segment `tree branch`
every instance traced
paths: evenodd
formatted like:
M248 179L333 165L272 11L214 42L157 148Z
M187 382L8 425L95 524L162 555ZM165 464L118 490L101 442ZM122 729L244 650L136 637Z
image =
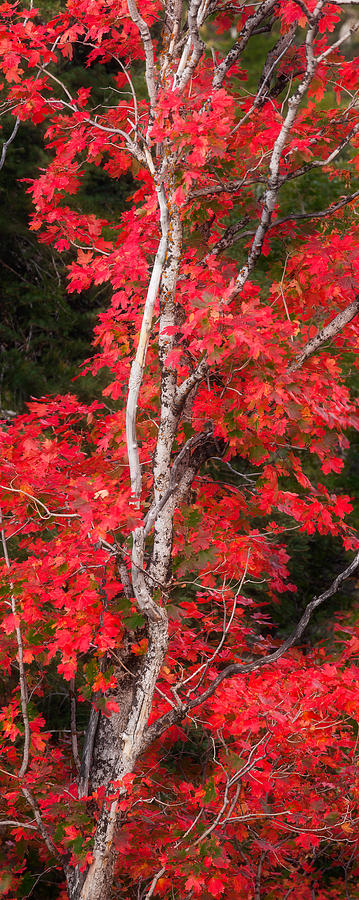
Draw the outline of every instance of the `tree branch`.
M167 204L164 189L161 185L156 187L160 209L161 235L148 289L142 321L136 356L132 364L129 382L129 388L126 415L126 432L132 491L135 498L139 500L142 482L137 440L137 427L136 422L138 398L141 385L151 331L153 311L162 273L166 255L168 234L168 219Z
M281 128L273 147L269 168L269 177L266 190L264 195L261 219L255 233L246 264L240 271L233 290L233 296L241 291L250 273L253 269L261 253L264 240L272 218L280 185L279 173L281 160L285 145L297 115L301 103L314 76L317 64L314 54L313 46L317 25L321 15L325 0L318 0L312 16L312 23L308 29L305 41L306 58L307 62L305 74L295 93L288 101L288 110Z
M94 705L91 707L89 723L87 727L79 772L78 783L78 796L81 798L88 795L90 775L95 739L100 717L100 712Z
M285 54L294 41L296 30L296 23L293 23L290 27L289 31L280 37L276 44L268 53L259 83L258 91L251 108L245 117L247 119L253 110L264 105L269 94L267 89L270 85L271 77L277 64ZM240 121L239 125L243 124Z
M174 79L173 88L182 93L192 75L201 57L204 50L204 45L199 35L199 29L203 23L208 5L208 0L190 0L187 17L189 35L180 60L175 78ZM190 56L191 47L192 51Z
M265 0L259 7L252 16L248 17L239 39L233 46L227 55L222 61L217 68L214 75L212 85L214 90L220 89L231 67L237 62L246 46L256 26L269 14L276 4L277 0Z
M37 825L35 825L28 823L10 819L6 819L4 820L0 820L0 827L10 827L25 828L37 831Z
M20 121L19 117L17 117L10 136L3 144L1 153L0 162L0 170L2 169L5 162L7 151L9 147L14 140L17 134L20 125Z
M173 514L174 510L168 490L173 484L170 479L171 458L180 412L176 407L177 375L173 367L167 365L168 356L174 348L178 311L175 300L176 290L180 269L183 238L181 216L173 197L174 185L170 182L168 189L168 206L171 211L170 215L166 262L162 276L159 300L160 314L158 344L158 353L161 375L160 402L160 419L153 464L153 480L154 504L158 510L156 514L150 570L156 582L164 585L167 580L172 544ZM163 497L167 494L168 503L162 503Z
M270 226L271 229L290 221L295 221L326 218L350 203L359 198L359 189L351 194L343 197L336 203L326 209L315 212L296 214L292 214L272 222Z
M289 173L282 178L281 185L290 180L292 180L306 174L314 168L320 168L325 167L331 163L351 141L353 137L355 137L359 130L359 123L358 121L348 134L332 152L323 160L316 160L301 167L301 168Z
M143 900L148 900L152 897L158 882L166 870L166 866L163 866L155 875L152 880L150 885L143 897Z
M315 212L292 214L278 219L272 220L268 226L267 232L288 222L293 222L308 221L314 219L323 219L328 217L355 200L359 198L359 189L351 194L343 197L336 203L326 209ZM243 230L248 222L248 216L236 223L231 224L223 233L221 237L210 249L208 253L202 262L207 261L212 254L217 254L227 249L235 243L237 239L243 238L256 234L255 230Z
M135 0L127 0L128 9L132 20L137 27L140 33L145 53L146 77L147 88L150 100L150 115L153 114L156 103L156 83L153 44L149 28L146 22L139 14Z
M302 366L306 359L310 356L326 341L335 337L359 312L359 295L356 300L342 311L327 325L320 330L315 337L308 342L297 356L288 369L288 374L296 371Z
M75 684L75 680L73 677L70 681L69 691L70 699L70 718L71 738L73 759L77 770L79 772L81 765L78 749L77 727L76 718L76 707Z
M203 703L213 695L222 681L235 675L248 674L275 662L283 656L302 636L315 610L336 593L341 586L355 571L359 565L359 551L347 568L336 577L328 589L308 603L302 616L291 634L280 646L276 651L247 664L233 664L228 666L214 679L206 690L200 695L183 705L182 709L171 710L148 727L143 739L145 749L168 728L185 717L188 712Z
M37 803L31 791L28 786L21 784L21 790L23 795L32 810L38 831L52 856L54 856L59 862L63 862L63 858L56 848L43 822L41 814Z
M345 42L359 29L359 21L348 28L348 30L335 42L325 51L322 52L317 58L317 63L321 62L329 56L333 51L337 49Z
M199 363L195 370L184 380L178 388L176 398L176 402L178 406L183 406L188 395L191 391L206 375L208 368L207 356L205 356Z

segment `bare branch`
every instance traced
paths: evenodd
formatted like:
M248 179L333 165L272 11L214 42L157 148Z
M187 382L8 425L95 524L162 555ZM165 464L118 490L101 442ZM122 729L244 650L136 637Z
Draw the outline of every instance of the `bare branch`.
M146 73L146 81L151 107L151 112L152 116L156 103L156 83L154 57L153 44L149 28L146 22L139 14L135 0L127 0L128 9L132 20L137 27L140 33L145 53Z
M243 217L240 221L232 224L226 228L221 237L215 244L211 246L208 253L202 261L203 265L212 255L217 255L233 245L237 238L241 236L241 231L246 228L249 222L249 215Z
M335 42L325 51L317 57L317 62L320 63L329 56L333 51L337 49L351 37L359 28L359 21L348 28L348 30Z
M17 821L17 820L6 819L4 820L0 820L0 827L5 827L9 826L10 827L25 828L37 831L37 826L26 822Z
M168 218L166 198L163 186L159 186L157 190L160 209L161 229L161 236L155 260L147 293L136 356L131 367L126 415L126 429L128 456L129 460L132 492L135 498L139 499L142 481L138 450L136 421L138 400L143 374L151 331L153 311L162 273L166 255L168 234Z
M290 221L295 221L326 218L333 214L340 209L359 198L359 189L351 194L343 197L336 203L325 209L315 212L296 214L292 214L272 222L269 228L274 228Z
M165 73L170 61L173 57L180 30L182 12L183 0L170 0L166 7L165 13L166 31L167 29L169 43L167 51L164 58L164 62L161 71L161 79L164 80Z
M315 337L310 340L305 346L288 369L289 374L296 371L302 366L306 359L310 356L324 343L339 334L345 326L356 317L359 311L359 296L355 301L338 314L331 322L320 330Z
M191 191L188 196L188 200L190 200L214 194L223 193L235 193L240 190L243 185L248 183L245 175L244 179L225 182L221 182Z
M151 575L162 584L166 583L172 545L173 516L175 500L170 499L172 490L168 493L174 483L170 475L172 450L179 419L180 411L176 406L177 376L176 372L172 367L167 365L168 356L175 347L175 332L177 320L177 310L175 295L180 268L182 248L182 225L180 213L173 199L173 188L169 191L168 204L171 210L166 264L163 273L159 300L160 312L158 352L161 374L161 396L160 419L153 466L154 503L159 511L156 516L153 546L150 568ZM161 503L166 493L169 503Z
M271 77L277 64L285 54L294 41L296 30L296 23L293 23L288 32L281 36L274 47L268 53L259 84L258 91L252 106L250 110L245 115L244 119L247 119L255 109L262 106L265 102L270 91L266 89L270 84ZM238 127L244 123L242 119Z
M297 625L291 634L281 645L277 650L267 656L246 665L235 664L228 667L214 681L208 690L202 695L201 699L197 698L192 702L196 705L211 696L219 683L225 678L233 674L243 674L254 671L278 660L301 638L315 610L338 591L344 581L348 579L355 571L358 567L359 563L359 551L347 568L336 577L328 589L320 595L308 603L302 616Z
M0 484L0 489L7 492L20 494L33 501L36 511L40 518L44 520L50 518L63 518L68 519L75 518L79 518L79 514L75 513L62 513L50 510L41 500L21 489ZM1 518L0 523L1 525Z

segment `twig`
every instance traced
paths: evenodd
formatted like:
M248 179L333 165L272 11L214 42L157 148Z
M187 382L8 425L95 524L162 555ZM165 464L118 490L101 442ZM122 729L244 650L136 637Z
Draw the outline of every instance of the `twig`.
M52 511L41 501L37 498L25 491L21 489L10 487L0 484L0 489L12 493L17 493L22 495L28 498L34 502L36 510L41 519L45 520L46 519L52 517L69 519L70 518L80 518L79 514L75 513L60 513L56 511ZM45 515L42 515L38 507L41 507L45 511Z
M237 598L241 591L246 579L249 563L251 550L249 549L247 555L247 559L242 577L234 598L232 611L228 623L224 622L223 632L220 640L215 650L210 658L204 663L190 676L179 685L175 686L177 690L201 672L202 672L201 676L197 684L188 693L188 697L198 689L203 681L210 665L221 650L233 620L237 604Z

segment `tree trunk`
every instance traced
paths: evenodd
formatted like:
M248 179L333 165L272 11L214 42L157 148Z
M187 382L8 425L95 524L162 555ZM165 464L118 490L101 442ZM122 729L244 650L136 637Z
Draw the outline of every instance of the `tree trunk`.
M121 710L108 717L102 715L99 720L93 748L90 773L90 787L93 792L100 786L110 786L113 781L120 781L126 775L134 771L137 760L143 749L143 736L151 708L156 681L166 653L168 636L166 611L159 609L159 621L149 623L149 641L147 653L136 670L129 674L122 670L118 673L118 689L113 696ZM111 896L116 855L115 842L116 833L119 827L121 814L118 810L118 800L108 803L105 798L97 824L95 836L92 862L85 872L80 872L80 865L73 868L68 866L65 872L68 886L69 900L108 900ZM127 791L124 785L123 794Z

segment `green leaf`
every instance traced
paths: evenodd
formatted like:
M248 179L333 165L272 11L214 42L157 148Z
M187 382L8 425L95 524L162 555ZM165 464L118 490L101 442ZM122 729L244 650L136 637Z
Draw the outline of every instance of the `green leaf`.
M208 780L206 784L204 798L205 801L208 802L215 800L217 796L217 791L215 785L214 777L212 775Z
M145 624L144 618L140 614L136 613L125 618L125 623L127 630L134 631L138 628L143 628Z

